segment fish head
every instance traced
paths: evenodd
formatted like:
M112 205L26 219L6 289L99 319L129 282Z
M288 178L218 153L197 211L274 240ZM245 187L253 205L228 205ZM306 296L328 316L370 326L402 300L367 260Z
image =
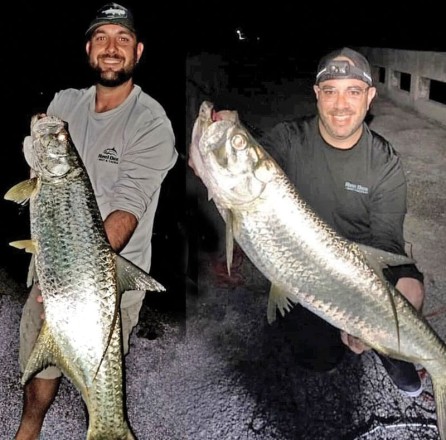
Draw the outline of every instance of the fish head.
M214 122L226 120L229 121L238 122L238 115L236 111L224 111L216 112L212 103L208 101L204 101L200 107L198 115L194 123L192 135L192 141L190 146L188 163L195 173L204 183L210 191L210 177L207 172L204 160L201 153L199 145L204 142L202 139L206 134L208 129Z
M271 159L240 121L236 111L225 110L216 112L212 103L204 101L201 105L192 133L192 139L190 147L189 164L207 187L211 198L222 205L229 208L234 205L249 203L260 196L268 182L272 179L275 167L271 166Z
M31 142L24 142L24 152L26 161L37 176L45 180L57 180L65 176L79 167L79 162L77 154L69 134L66 122L55 116L48 116L44 114L37 114L32 117L31 122Z

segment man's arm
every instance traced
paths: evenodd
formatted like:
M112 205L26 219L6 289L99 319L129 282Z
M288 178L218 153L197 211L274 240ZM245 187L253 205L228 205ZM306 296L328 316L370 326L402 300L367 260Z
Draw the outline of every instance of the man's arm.
M119 252L123 249L130 239L138 223L136 217L132 214L128 212L120 210L117 210L110 213L107 217L104 222L105 231L111 246L115 252Z

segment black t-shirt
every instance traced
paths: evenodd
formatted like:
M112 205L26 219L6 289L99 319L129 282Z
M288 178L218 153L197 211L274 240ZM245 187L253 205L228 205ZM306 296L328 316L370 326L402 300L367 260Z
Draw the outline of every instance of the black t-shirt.
M303 199L315 210L317 214L343 236L350 240L399 254L405 254L403 231L404 218L407 210L407 188L405 176L398 154L389 142L372 130L364 123L363 133L357 144L348 150L337 149L326 143L320 135L317 115L277 124L260 142L282 168L296 187ZM413 277L423 281L423 276L414 265L405 265L391 267L385 274L393 284L401 277Z

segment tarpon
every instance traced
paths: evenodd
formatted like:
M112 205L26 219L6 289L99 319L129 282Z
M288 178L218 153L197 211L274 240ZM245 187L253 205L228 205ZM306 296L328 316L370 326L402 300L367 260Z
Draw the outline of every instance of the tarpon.
M34 177L11 188L4 198L23 204L29 200L31 233L31 240L10 243L33 254L33 267L42 291L45 319L22 378L23 385L46 365L56 365L72 382L80 392L87 407L89 418L87 440L133 440L124 406L123 364L120 313L120 294L127 289L162 291L164 287L143 271L115 253L108 242L97 202L86 170L72 142L65 122L55 116L35 115L31 123L31 142L25 143L24 154Z
M295 303L299 303L334 326L360 339L370 347L390 357L421 364L431 376L436 404L438 429L442 440L446 440L446 345L426 320L415 309L400 292L386 281L382 269L387 266L414 263L412 259L349 241L341 236L322 220L300 196L297 190L279 166L241 123L236 111L215 111L211 102L203 101L193 128L189 154L189 163L208 189L209 199L213 200L226 223L227 257L230 266L233 239L235 239L252 262L271 283L267 314L269 323L275 319L277 309L284 315Z

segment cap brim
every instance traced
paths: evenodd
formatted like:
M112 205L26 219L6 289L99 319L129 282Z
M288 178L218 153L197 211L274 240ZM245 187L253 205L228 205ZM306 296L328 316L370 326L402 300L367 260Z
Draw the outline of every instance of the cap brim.
M85 37L90 35L99 27L106 24L112 24L119 25L124 27L136 35L136 31L132 24L129 23L128 20L124 20L116 19L113 20L109 19L105 19L101 20L97 20L92 24L90 26L85 33Z

